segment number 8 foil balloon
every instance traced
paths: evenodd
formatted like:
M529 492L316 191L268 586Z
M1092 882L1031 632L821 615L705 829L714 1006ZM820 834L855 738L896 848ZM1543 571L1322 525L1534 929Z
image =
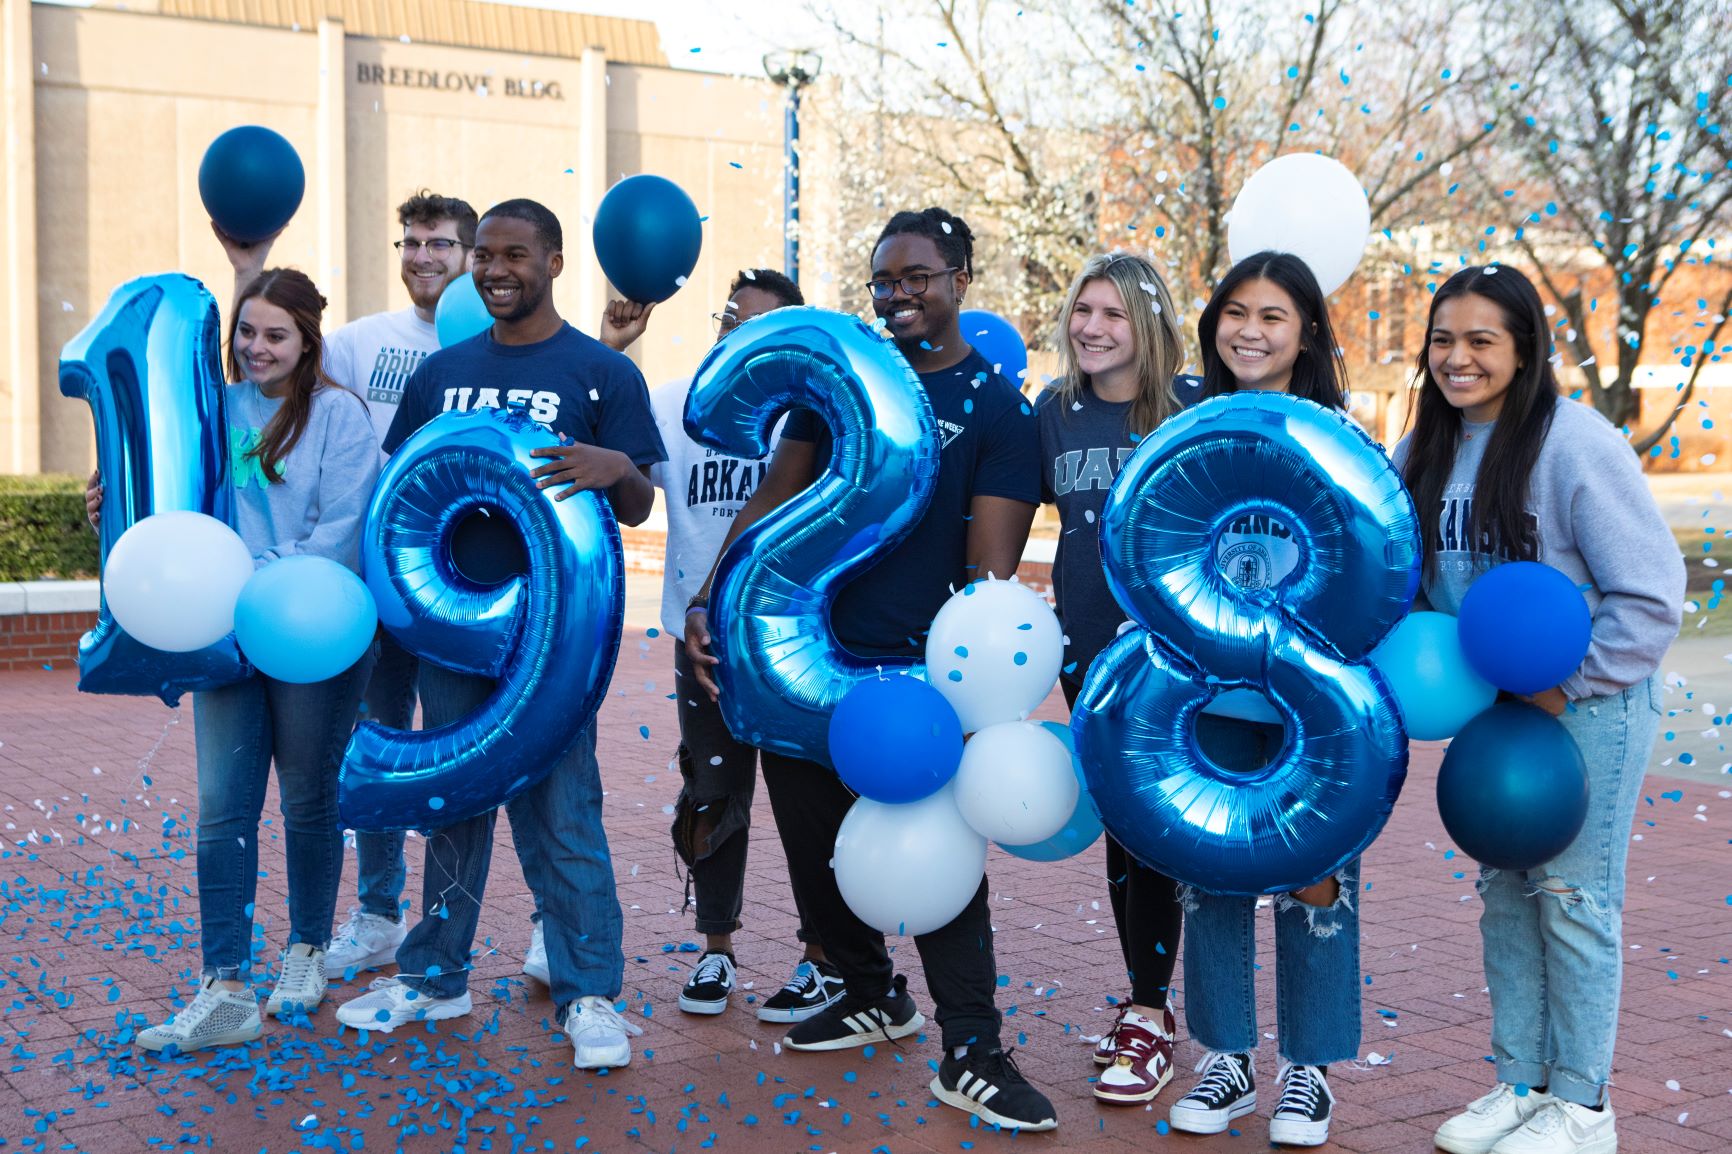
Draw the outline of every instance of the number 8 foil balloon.
M540 780L592 722L611 677L623 628L624 566L620 535L610 507L600 493L581 492L562 502L538 488L529 471L543 463L529 452L559 441L519 408L440 414L403 443L387 464L374 493L362 542L362 570L383 624L409 651L444 668L498 680L491 694L469 716L431 729L405 732L367 721L350 737L339 779L339 812L346 825L365 830L420 829L447 825L500 806ZM452 560L451 539L463 521L475 514L504 515L522 536L529 572L489 586L467 579Z
M685 411L686 429L700 443L747 459L764 454L777 415L792 407L815 409L835 433L831 460L813 485L762 518L736 539L718 566L710 597L710 618L723 718L736 738L756 746L830 765L827 730L834 707L855 683L882 670L924 668L914 659L861 659L843 649L829 628L829 609L839 589L903 539L924 514L936 484L940 448L935 417L919 379L893 344L852 316L811 308L782 308L749 321L714 347L695 375Z
M1146 439L1119 473L1103 510L1100 541L1109 587L1138 628L1127 630L1092 663L1071 725L1104 824L1135 858L1152 868L1212 893L1249 894L1294 890L1324 879L1364 851L1381 830L1406 778L1407 740L1391 690L1365 657L1408 611L1419 582L1420 540L1412 501L1384 453L1345 414L1281 394L1243 393L1203 403L1169 420ZM1275 759L1259 769L1235 770L1216 765L1198 748L1196 716L1222 692L1247 689L1263 693L1285 724L1285 740ZM1285 575L1259 588L1237 585L1218 560L1222 535L1251 516L1277 521L1291 531L1298 560Z
M119 538L138 521L161 512L197 512L233 526L233 503L225 412L225 386L219 369L220 331L216 302L200 282L180 273L138 278L115 289L103 311L63 348L59 369L60 392L87 401L92 411L98 460L105 492L99 529L104 561ZM212 645L191 652L166 652L146 645L120 629L104 601L96 626L80 640L78 659L81 692L156 695L172 707L184 693L219 688L250 676L232 634Z

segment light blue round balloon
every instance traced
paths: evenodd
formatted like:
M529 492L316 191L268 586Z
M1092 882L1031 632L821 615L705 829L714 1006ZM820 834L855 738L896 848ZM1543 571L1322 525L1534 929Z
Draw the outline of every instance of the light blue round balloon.
M1495 703L1497 688L1477 674L1467 660L1460 641L1456 617L1444 613L1421 611L1410 613L1372 653L1369 661L1380 671L1394 695L1410 738L1421 740L1441 740L1454 737L1467 722Z
M435 310L435 322L436 334L441 348L447 348L478 335L491 327L492 319L480 295L472 276L464 275L451 282L443 291Z
M1086 778L1081 764L1075 756L1074 738L1067 724L1042 720L1041 725L1060 739L1071 752L1073 769L1081 786L1076 806L1070 819L1059 832L1042 841L1024 845L1008 845L998 843L1005 852L1026 860L1049 862L1076 856L1100 838L1103 828L1096 806L1089 794Z
M360 577L333 559L304 554L273 561L257 571L242 590L235 609L235 637L242 651L259 671L279 681L302 684L326 680L344 672L365 654L375 635L378 620L374 598Z

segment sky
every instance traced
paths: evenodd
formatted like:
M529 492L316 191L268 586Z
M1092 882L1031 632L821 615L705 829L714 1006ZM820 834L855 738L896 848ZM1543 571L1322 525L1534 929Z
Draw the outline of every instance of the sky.
M805 47L823 41L822 27L801 0L508 0L518 6L655 20L670 65L677 68L761 76L763 53L775 49Z

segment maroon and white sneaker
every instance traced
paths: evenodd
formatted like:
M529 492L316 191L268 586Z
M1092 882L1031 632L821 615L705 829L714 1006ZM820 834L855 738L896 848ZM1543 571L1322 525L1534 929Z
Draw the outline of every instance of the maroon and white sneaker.
M1097 1099L1114 1104L1140 1104L1152 1101L1173 1077L1173 1051L1176 1022L1170 1009L1164 1009L1158 1021L1128 1008L1121 1017L1116 1032L1117 1049L1114 1061L1100 1073L1093 1092Z
M1130 1002L1121 1002L1111 1026L1094 1045L1092 1056L1096 1066L1108 1066L1112 1064L1117 1055L1117 1033L1124 1018L1130 1008Z

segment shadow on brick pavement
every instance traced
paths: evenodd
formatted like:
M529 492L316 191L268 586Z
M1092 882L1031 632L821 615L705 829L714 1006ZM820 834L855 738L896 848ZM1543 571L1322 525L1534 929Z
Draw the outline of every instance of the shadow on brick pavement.
M605 1074L575 1071L545 990L519 973L532 909L502 821L471 985L476 1010L468 1019L371 1036L336 1027L331 1007L365 985L338 986L313 1020L289 1027L268 1019L264 1038L248 1046L162 1061L133 1051L131 1033L189 999L199 970L191 716L147 699L79 696L70 670L0 674L0 787L5 843L0 882L0 1150L109 1152L188 1146L224 1151L885 1151L908 1154L1016 1144L1048 1149L1217 1151L1266 1148L1267 1103L1234 1133L1204 1140L1165 1132L1165 1109L1186 1084L1198 1048L1181 1040L1179 1076L1152 1109L1101 1108L1091 1099L1088 1049L1126 989L1104 891L1100 846L1070 862L1030 864L993 851L989 865L1006 1036L1027 1075L1055 1099L1062 1125L1054 1135L998 1135L935 1103L926 1088L938 1053L935 1036L835 1055L785 1054L749 1004L778 987L795 959L793 906L762 790L756 804L744 928L737 937L743 995L719 1018L684 1017L675 1002L696 945L667 833L679 776L667 766L675 741L670 642L631 628L600 721L605 816L624 907L629 1013L646 1028L631 1067ZM1438 748L1417 747L1406 793L1364 868L1364 1055L1384 1062L1333 1071L1339 1102L1332 1148L1349 1151L1428 1151L1433 1127L1492 1082L1471 865L1450 850L1432 802ZM1656 776L1640 809L1629 866L1628 950L1615 1097L1625 1151L1720 1150L1732 1145L1732 1026L1727 791ZM260 956L276 957L286 924L280 816L267 810L256 919ZM1260 1070L1270 1084L1276 1067L1269 918L1261 919ZM421 841L412 838L410 893L418 896ZM917 963L908 958L912 990L930 1008ZM1063 717L1056 693L1040 716ZM353 901L352 855L342 892Z

